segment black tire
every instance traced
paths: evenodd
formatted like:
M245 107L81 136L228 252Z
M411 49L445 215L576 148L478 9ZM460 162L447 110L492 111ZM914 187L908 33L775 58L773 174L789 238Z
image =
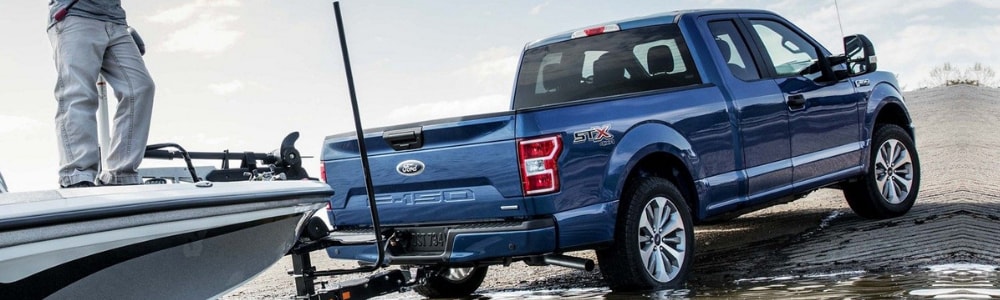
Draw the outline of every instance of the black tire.
M914 204L919 190L920 178L920 169L919 158L913 140L907 132L897 125L891 124L877 126L871 145L867 174L863 176L857 181L845 184L843 189L846 200L856 214L863 217L873 219L882 219L900 216L908 212Z
M488 271L488 266L478 266L474 267L461 268L441 267L435 275L428 278L425 283L416 286L413 290L421 295L430 298L457 298L466 297L470 295L478 289L482 283Z
M615 243L609 248L597 251L600 269L610 288L615 291L632 291L682 287L693 261L694 243L693 224L691 214L682 195L673 183L663 178L649 177L641 179L627 187L623 194L621 207L615 231ZM660 211L659 215L666 218L661 225L654 225L655 221L646 221L648 213L655 215L658 209L667 209ZM647 259L643 258L645 252Z

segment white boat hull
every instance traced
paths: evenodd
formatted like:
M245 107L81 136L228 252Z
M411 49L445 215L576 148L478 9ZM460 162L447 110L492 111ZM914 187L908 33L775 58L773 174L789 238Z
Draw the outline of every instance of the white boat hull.
M304 182L245 182L241 183L218 183L210 188L198 188L191 184L166 185L150 187L94 188L56 191L60 195L22 195L21 198L37 197L46 200L2 201L18 194L7 194L0 198L0 230L0 255L0 294L3 298L22 299L50 298L67 299L97 298L106 299L162 298L177 299L199 299L216 297L246 282L281 258L295 243L302 226L312 213L323 206L332 192L324 184Z

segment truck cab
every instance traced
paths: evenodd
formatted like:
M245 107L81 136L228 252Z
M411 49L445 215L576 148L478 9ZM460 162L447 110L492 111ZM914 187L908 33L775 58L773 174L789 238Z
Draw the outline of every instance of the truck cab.
M681 11L595 25L558 34L527 44L521 58L509 111L369 129L364 134L383 232L373 233L361 173L357 140L348 133L326 137L322 157L327 182L338 192L331 200L330 218L339 237L380 234L391 240L386 259L391 264L415 266L437 275L416 290L427 296L461 297L473 292L480 284L489 266L520 261L533 265L554 265L590 269L592 261L566 256L565 252L594 248L608 285L617 291L681 286L693 261L694 223L725 220L756 209L793 200L821 187L841 188L855 213L868 218L889 218L905 214L915 201L919 183L919 166L910 119L894 76L878 70L873 45L863 34L845 37L845 54L833 54L789 21L773 13L759 10L699 10ZM370 246L329 248L330 257L374 261L378 251Z

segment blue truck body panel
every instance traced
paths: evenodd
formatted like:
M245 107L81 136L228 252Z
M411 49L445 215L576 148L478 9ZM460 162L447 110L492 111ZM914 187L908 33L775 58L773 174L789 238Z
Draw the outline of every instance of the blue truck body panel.
M407 224L419 219L421 223L453 220L453 216L439 212L441 206L450 211L461 211L466 218L481 220L520 217L531 215L523 204L514 149L514 116L510 114L493 115L467 120L448 121L450 126L422 126L425 139L423 148L418 151L395 151L383 141L381 135L366 135L372 177L376 179L375 198L380 207L380 220L385 224ZM343 143L327 143L323 152L323 162L333 161L337 163L327 165L328 181L341 188L331 201L331 207L341 211L366 211L368 206L363 177L356 175L362 173L356 140ZM419 176L404 176L396 172L397 165L412 153L424 163L426 171ZM335 226L371 223L370 215L362 213L343 213L332 219ZM516 209L499 210L500 206L517 206ZM460 170L475 170L476 175Z
M663 92L610 99L598 99L585 103L519 112L517 136L526 137L556 133L564 135L564 140L569 140L560 160L563 185L560 193L532 198L541 207L551 207L554 211L538 210L537 212L549 214L613 200L617 200L630 164L634 165L638 159L652 153L665 152L692 162L688 165L696 179L733 170L733 144L726 140L733 132L728 120L726 108L716 87L705 85ZM615 144L603 144L591 141L573 142L572 133L596 129L607 129ZM712 162L703 165L700 161ZM720 143L719 135L724 137Z
M613 241L614 237L614 227L607 225L616 223L619 201L617 200L601 203L574 209L553 214L553 218L559 226L558 244L561 249L571 249Z
M388 261L400 264L453 264L479 262L601 247L613 242L623 193L632 177L665 172L681 187L695 219L705 220L787 199L864 174L874 125L884 109L911 124L895 79L890 73L876 72L819 82L809 73L782 75L778 72L795 64L774 66L777 57L767 56L764 45L770 37L760 33L734 40L746 48L740 55L758 66L743 65L739 74L727 57L741 48L723 48L716 25L728 25L736 34L781 28L798 35L820 55L831 56L828 50L788 21L772 13L758 10L700 10L675 12L596 25L617 24L615 32L677 31L680 35L669 42L677 62L685 71L687 84L580 98L528 106L517 104L528 83L538 95L550 92L545 65L561 57L543 59L532 66L529 55L588 41L576 36L583 28L527 43L510 111L366 130L365 137L382 227L401 232L418 231L442 232L433 252L389 252ZM352 134L328 136L321 155L329 184L338 192L331 200L330 221L340 230L364 230L371 227L357 144ZM526 188L521 141L553 136L560 141L552 167L560 186L553 192L530 194ZM374 261L377 254L373 247L353 246L327 250L331 257ZM390 138L400 132L422 137L422 145L412 148L394 146ZM592 71L584 64L584 77L571 83L585 86L597 81L598 62L582 57L583 62L595 64ZM654 78L651 54L635 50L646 77ZM411 162L420 162L419 173L404 169ZM832 71L844 71L845 66L834 66ZM636 69L626 69L626 76L632 76Z

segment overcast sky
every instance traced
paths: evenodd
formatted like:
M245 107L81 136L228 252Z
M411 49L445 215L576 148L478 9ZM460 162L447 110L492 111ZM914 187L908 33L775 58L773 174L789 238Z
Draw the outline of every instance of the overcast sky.
M195 0L124 1L129 23L140 31L148 47L146 61L157 86L150 143L175 142L192 151L271 151L289 131L302 132L298 146L304 155L318 156L324 136L354 130L347 93L331 1ZM525 43L556 33L600 23L681 9L702 8L755 8L775 11L803 28L835 53L842 53L841 33L834 1L621 1L557 1L553 0L459 1L346 1L342 3L364 126L371 127L507 109L518 55ZM838 5L845 34L864 33L875 43L880 69L899 74L903 88L914 89L927 85L926 78L932 67L948 62L963 68L978 62L1000 68L1000 1L841 0ZM58 163L53 121L56 105L52 92L56 77L46 30L47 1L1 1L0 6L0 110L0 169L13 192L56 188ZM146 161L142 166L180 166L182 162ZM306 159L307 170L318 176L318 159Z

